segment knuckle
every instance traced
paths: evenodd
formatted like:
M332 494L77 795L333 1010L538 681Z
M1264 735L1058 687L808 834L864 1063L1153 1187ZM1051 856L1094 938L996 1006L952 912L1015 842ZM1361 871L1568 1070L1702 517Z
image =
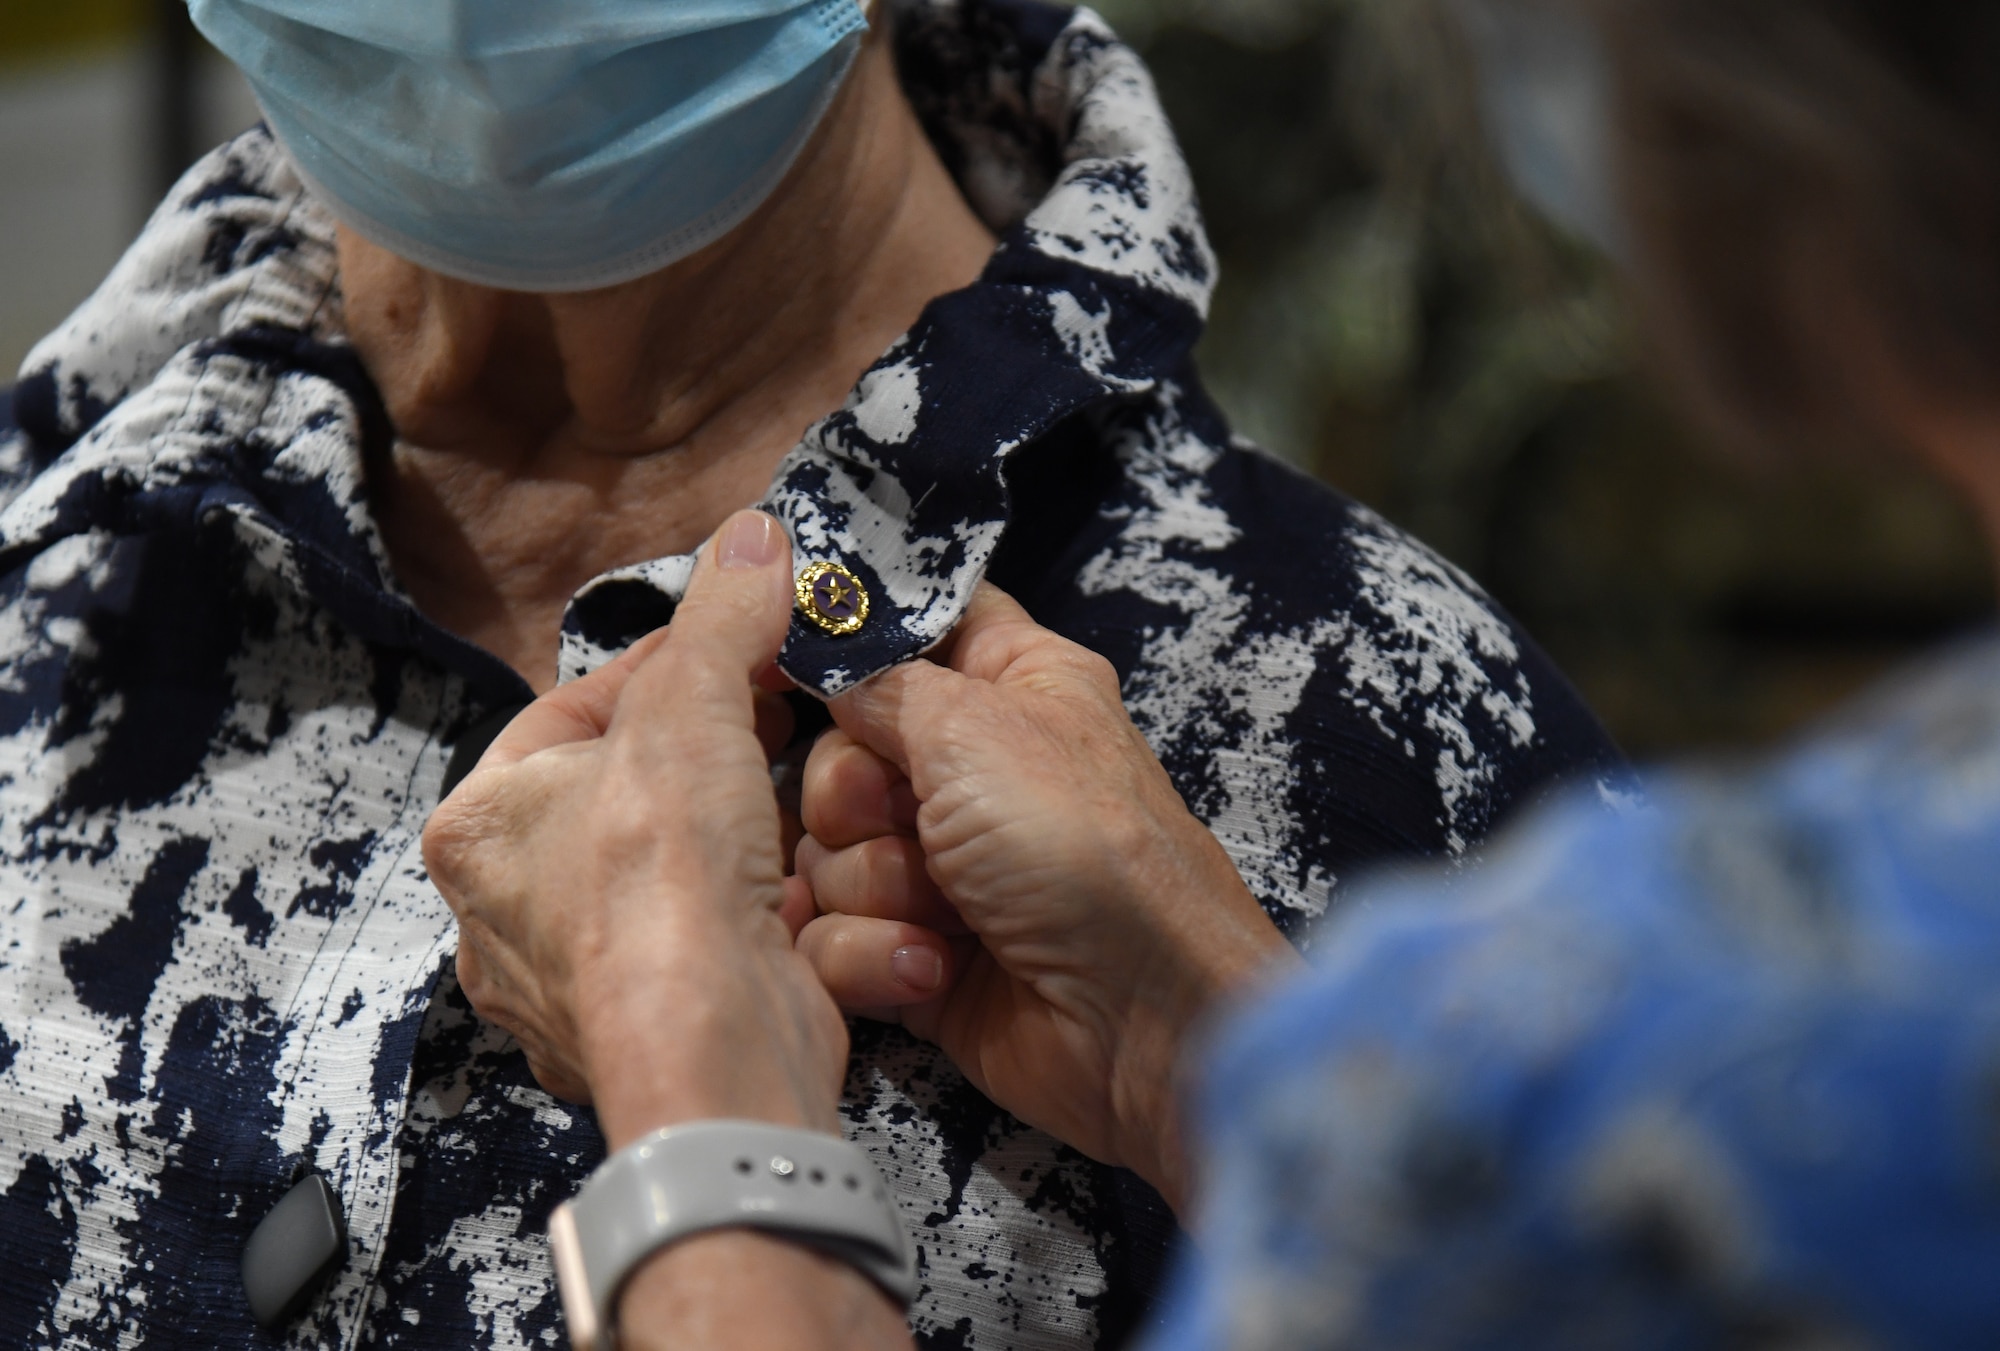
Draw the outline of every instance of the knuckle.
M507 1030L511 1033L515 1032L518 1023L504 989L489 978L481 976L461 980L463 993L477 1016L483 1020Z
M822 756L817 747L806 763L801 790L801 821L811 837L830 837L834 835L840 804L839 772L834 756Z
M441 888L448 888L463 856L459 823L448 807L441 807L427 821L421 834L421 855L427 871L433 882Z
M858 890L865 896L879 896L886 891L894 877L893 840L886 837L878 837L856 846L854 850L854 872Z
M794 857L794 872L818 889L818 876L832 852L809 832L798 841Z
M468 783L431 814L421 834L421 854L429 876L450 901L470 884L481 850L492 830L494 813L482 786Z
M1117 669L1111 661L1100 653L1086 649L1079 649L1084 655L1080 658L1086 678L1116 701L1120 696L1122 685Z
M826 773L829 766L835 765L847 751L858 744L841 728L834 726L826 729L818 735L808 753L807 762L808 774L818 765L820 773Z
M1009 633L1009 625L1000 624L978 630L969 634L961 640L964 646L962 661L964 665L976 669L998 664L1009 654L1013 635Z
M828 949L838 929L838 917L822 915L808 922L801 931L794 947L807 961L817 975L824 979L828 976Z
M883 896L893 896L909 891L912 872L912 857L916 847L915 842L898 836L883 836L867 843L867 882L871 893Z
M855 849L851 848L830 852L821 862L813 881L815 897L822 913L844 913L852 910L866 891L865 883L857 875Z
M1109 692L1115 696L1121 685L1115 668L1109 660L1099 652L1064 640L1054 653L1058 667L1081 684L1099 694Z
M823 753L816 749L806 768L802 802L802 818L809 832L827 839L844 839L855 827L856 804L886 789L885 764L858 743L844 742Z

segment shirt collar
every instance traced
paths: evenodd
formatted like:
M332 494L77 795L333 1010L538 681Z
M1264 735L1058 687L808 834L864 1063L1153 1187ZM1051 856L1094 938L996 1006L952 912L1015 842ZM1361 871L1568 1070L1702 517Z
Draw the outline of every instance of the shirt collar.
M803 687L829 695L934 645L957 621L1009 520L1003 466L1010 453L1093 403L1146 396L1184 362L1201 329L1215 272L1187 169L1141 61L1092 14L1008 0L906 0L896 7L898 58L912 102L974 205L1002 239L979 281L937 300L859 383L842 409L813 427L781 465L763 503L792 533L797 566L837 564L868 593L868 617L854 633L836 634L797 614L780 663ZM306 194L268 136L256 131L207 159L178 187L98 294L29 357L18 417L58 459L0 515L0 557L71 532L164 512L227 511L303 584L324 593L330 569L347 611L375 609L375 628L409 626L366 504L362 463L387 430L378 399L343 342L330 217ZM688 555L608 572L578 592L564 621L563 674L583 672L669 618L693 568Z
M1183 363L1200 331L1215 273L1187 169L1142 62L1091 13L1020 5L905 4L898 13L900 59L911 96L974 204L1001 233L1001 244L976 284L933 301L902 340L865 374L842 409L812 428L781 466L762 505L787 524L799 569L830 562L850 572L869 595L868 617L856 632L836 635L796 615L780 663L800 685L829 695L932 646L955 625L1005 530L1009 512L1002 470L1008 455L1091 403L1145 395ZM692 565L673 558L603 578L578 595L566 627L565 669L583 670L655 625L683 589ZM618 618L598 621L600 587Z

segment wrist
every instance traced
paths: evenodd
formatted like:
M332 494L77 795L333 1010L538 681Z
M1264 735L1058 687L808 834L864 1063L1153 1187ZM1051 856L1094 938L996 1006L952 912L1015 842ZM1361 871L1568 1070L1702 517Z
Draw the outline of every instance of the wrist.
M1131 1170L1161 1195L1176 1215L1181 1214L1190 1191L1191 1165L1181 1128L1181 1050L1187 1038L1176 1028L1144 1017L1134 1019L1121 1039L1110 1087L1115 1162Z
M605 980L579 1013L579 1039L584 1073L607 1145L615 1150L652 1131L691 1121L735 1118L839 1134L838 1099L846 1061L846 1028L829 1001L823 1009L800 1008L778 984L779 977L755 971L725 980L712 968L703 973L683 972L636 981Z
M633 1332L643 1329L673 1344L811 1347L823 1342L793 1335L813 1326L808 1312L879 1311L884 1294L898 1311L920 1288L916 1260L902 1216L865 1153L855 1145L808 1130L726 1119L657 1131L615 1153L550 1220L551 1249L572 1344L580 1351L634 1344ZM780 1309L807 1286L811 1294L769 1325L761 1341L746 1328ZM736 1254L719 1271L713 1258L718 1249ZM704 1316L721 1320L716 1328L702 1327Z
M1174 891L1185 903L1161 906L1160 957L1133 988L1118 1042L1113 1098L1126 1163L1149 1182L1180 1215L1191 1192L1192 1168L1183 1125L1186 1079L1197 1067L1195 1053L1205 1028L1303 963L1299 954L1244 885L1224 851L1202 827L1205 857L1182 872Z
M852 1267L779 1236L738 1229L700 1234L658 1252L636 1271L619 1304L620 1346L635 1351L651 1347L696 1346L723 1351L762 1351L773 1346L834 1351L909 1347L909 1332L903 1314L883 1292Z

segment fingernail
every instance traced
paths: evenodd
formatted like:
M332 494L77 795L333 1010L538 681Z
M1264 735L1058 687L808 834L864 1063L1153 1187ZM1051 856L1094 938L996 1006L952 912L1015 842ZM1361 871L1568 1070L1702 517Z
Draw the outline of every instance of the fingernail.
M745 511L735 515L725 524L717 545L717 562L725 570L765 567L778 559L784 542L782 528L774 517L759 511Z
M943 961L933 949L921 946L907 946L897 949L891 956L891 971L899 982L916 991L926 993L936 990L943 980Z

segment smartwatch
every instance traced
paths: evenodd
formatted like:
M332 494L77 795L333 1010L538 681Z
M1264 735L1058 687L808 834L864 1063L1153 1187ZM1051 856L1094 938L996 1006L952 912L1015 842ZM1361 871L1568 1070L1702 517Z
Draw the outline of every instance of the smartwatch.
M726 1227L749 1227L773 1232L850 1263L905 1306L918 1286L913 1244L876 1169L861 1149L832 1135L744 1120L709 1120L665 1128L628 1145L596 1170L575 1198L554 1210L548 1230L561 1300L574 1351L613 1351L617 1301L625 1282L641 1262L664 1246L695 1233Z

